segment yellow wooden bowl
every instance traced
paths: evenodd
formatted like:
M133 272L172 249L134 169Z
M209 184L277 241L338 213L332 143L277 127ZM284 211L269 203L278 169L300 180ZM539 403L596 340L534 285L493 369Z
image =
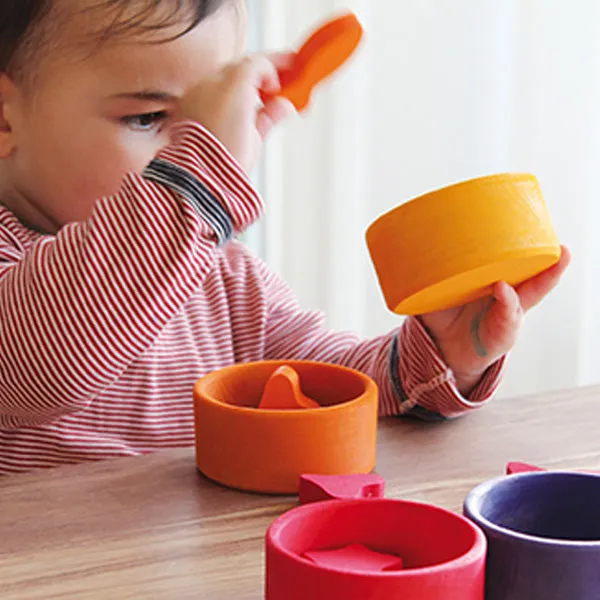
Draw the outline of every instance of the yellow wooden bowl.
M387 305L395 313L406 315L422 314L455 307L488 295L494 282L503 281L516 285L540 273L558 262L561 250L536 177L528 174L500 174L467 181L427 194L398 207L381 217L370 226L366 236L369 249Z

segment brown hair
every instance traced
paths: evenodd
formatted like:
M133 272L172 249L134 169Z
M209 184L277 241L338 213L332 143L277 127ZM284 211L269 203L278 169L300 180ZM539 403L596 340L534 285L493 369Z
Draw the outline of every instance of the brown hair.
M6 72L18 78L49 39L45 27L52 19L58 0L0 0L0 72ZM132 0L93 0L89 8L103 8L112 9L114 16L108 28L101 32L101 39L134 31L149 32L170 27L185 19L186 25L178 35L183 35L217 10L227 0L139 0L139 8L132 12ZM149 18L167 5L171 5L160 19Z

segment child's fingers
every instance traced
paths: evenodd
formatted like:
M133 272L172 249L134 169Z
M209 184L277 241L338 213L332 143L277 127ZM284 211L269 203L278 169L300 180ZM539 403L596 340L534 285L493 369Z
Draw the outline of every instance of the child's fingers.
M272 64L276 71L277 81L271 81L263 82L263 85L259 89L259 95L262 102L266 104L275 97L280 92L282 87L281 78L282 73L288 71L293 67L296 55L294 52L283 52L266 55L266 57ZM281 110L281 107L275 107L275 110ZM265 120L263 117L261 120Z
M534 307L546 297L556 286L559 282L563 274L569 265L571 260L571 254L567 248L563 246L561 257L558 263L553 267L530 280L522 284L518 288L518 292L523 309L527 311Z
M511 286L504 282L500 282L494 286L493 295L496 301L489 311L489 318L495 322L496 326L501 326L508 329L519 325L523 311L519 296L515 289Z
M280 89L279 75L277 68L273 62L265 55L259 54L247 57L242 62L232 65L227 69L226 73L229 77L229 81L233 86L237 86L241 83L248 83L256 89L268 94L276 94Z
M294 65L294 63L297 55L298 54L292 51L275 53L267 55L268 59L273 63L278 71L285 71L291 69Z
M274 98L267 101L263 107L258 113L256 122L256 126L258 133L264 139L277 124L286 118L292 115L295 111L294 107L287 99L281 98Z
M265 93L272 94L277 93L281 89L278 70L275 64L267 57L263 55L258 55L252 58L255 76L254 83L257 89Z
M476 351L481 357L506 353L507 348L511 347L516 338L522 317L522 310L518 294L513 288L504 282L494 285L493 294L495 301L474 316L471 327L471 332Z

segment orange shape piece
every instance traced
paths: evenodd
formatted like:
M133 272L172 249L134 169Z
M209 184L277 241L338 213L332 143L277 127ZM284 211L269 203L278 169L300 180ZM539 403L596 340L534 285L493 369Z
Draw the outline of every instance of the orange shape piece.
M280 72L281 90L277 95L289 100L299 112L303 111L308 107L313 90L321 83L341 67L352 55L360 43L363 36L363 29L356 15L349 13L328 22L313 33L300 49L297 54L293 65L290 69Z
M287 409L308 409L321 407L318 403L304 395L301 389L298 373L292 368L288 366L283 366L278 368L268 380L258 407L260 409L282 410Z
M376 552L361 544L355 544L335 550L305 552L304 557L310 560L321 568L349 570L356 572L378 572L397 571L403 569L403 559L397 556Z

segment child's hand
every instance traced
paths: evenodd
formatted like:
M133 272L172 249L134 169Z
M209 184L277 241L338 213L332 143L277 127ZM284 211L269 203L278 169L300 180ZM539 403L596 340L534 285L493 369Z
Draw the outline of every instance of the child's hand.
M199 122L222 142L247 172L251 170L257 161L262 142L271 129L294 110L290 102L280 98L270 96L277 93L280 89L278 69L283 69L290 64L293 58L293 54L278 54L270 57L259 55L247 58L224 69L213 79L202 81L188 92L181 101L180 112L182 117ZM264 104L261 100L261 92L270 97Z
M459 391L467 397L488 368L509 351L515 344L524 314L540 302L557 284L570 262L570 252L564 247L559 263L547 271L515 288L511 287L505 283L500 283L495 286L492 299L483 299L458 308L422 316L422 321L439 348L448 365L454 371Z

